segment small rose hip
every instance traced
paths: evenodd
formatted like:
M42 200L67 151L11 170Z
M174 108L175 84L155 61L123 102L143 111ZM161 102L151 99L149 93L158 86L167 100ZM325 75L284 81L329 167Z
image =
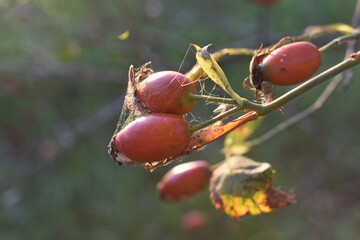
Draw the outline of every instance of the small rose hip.
M147 109L153 112L162 113L171 113L181 115L188 113L192 110L196 102L188 96L192 93L197 93L194 83L190 80L184 75L178 72L172 71L160 71L152 74L138 84L136 88L136 94L139 99L143 102Z

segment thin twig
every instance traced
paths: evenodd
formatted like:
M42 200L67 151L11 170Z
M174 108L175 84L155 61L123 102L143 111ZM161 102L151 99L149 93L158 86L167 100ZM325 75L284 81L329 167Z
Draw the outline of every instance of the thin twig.
M343 91L349 87L352 81L353 77L353 69L349 69L343 72L344 79L341 86L341 90L343 90ZM358 0L357 3L353 17L352 22L352 26L358 28L360 25L360 0ZM346 54L348 55L354 52L355 52L356 46L358 42L357 40L347 41L347 49Z
M326 88L322 93L318 99L309 107L303 111L295 115L284 121L264 134L258 138L253 140L247 141L244 144L249 147L253 147L259 145L273 137L279 133L307 117L316 111L320 109L328 98L342 81L342 77L343 76L339 75L338 76L334 78L334 80L330 82Z
M253 111L257 112L258 116L264 116L273 111L280 108L287 103L291 101L297 97L310 90L314 87L327 80L341 73L345 70L353 67L360 63L360 52L352 56L316 76L304 83L291 90L268 104L258 104L250 101L246 99L243 99L243 103L241 106L237 106L221 114L216 117L201 123L197 125L192 126L191 128L197 130L208 126L218 121L226 118L240 112L247 111Z
M230 98L225 98L213 96L206 95L190 94L189 95L189 99L198 101L202 101L221 104L237 105L237 103L234 99Z
M273 137L284 130L304 119L315 112L321 108L330 96L340 84L340 83L344 82L344 84L351 82L353 74L353 69L349 68L338 75L332 80L324 90L317 100L309 107L303 111L284 121L258 138L253 140L247 141L244 144L249 147L253 147L259 145ZM354 13L353 20L353 27L358 27L360 24L360 0L358 0L356 9ZM348 45L346 51L344 59L346 59L355 51L355 47L358 41L358 37L357 40L348 41Z
M337 75L348 69L353 67L360 63L360 55L359 57L360 51L351 57L345 58L345 60L323 72L302 84L286 93L270 103L263 106L259 111L259 115L265 115L270 112L282 106L297 97L316 86L328 79Z
M357 30L353 33L348 35L342 36L338 38L334 39L330 42L328 43L324 46L319 49L320 52L322 53L326 51L335 46L342 44L351 40L356 40L360 38L360 31L358 30Z

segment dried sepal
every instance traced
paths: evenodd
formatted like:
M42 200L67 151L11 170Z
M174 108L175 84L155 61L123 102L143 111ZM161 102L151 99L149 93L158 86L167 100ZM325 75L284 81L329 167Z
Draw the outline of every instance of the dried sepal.
M178 157L174 157L154 162L146 163L135 162L120 152L116 147L115 143L116 139L116 135L114 135L111 139L111 140L108 146L108 152L115 163L119 165L143 168L148 170L151 172L155 170L156 168L160 167L165 166L175 160L179 160L179 158Z
M148 67L151 63L152 62L147 62L140 67L136 69L135 70L132 64L129 68L128 75L128 86L124 104L125 104L127 110L135 112L139 116L148 114L149 112L141 101L136 97L136 93L137 85L153 73L152 69Z
M278 43L268 48L264 48L262 44L259 49L254 54L249 65L250 69L250 75L249 79L252 87L247 84L247 79L244 80L243 84L243 88L253 90L256 98L262 98L263 102L267 103L274 100L274 96L272 90L271 84L264 81L264 73L262 67L260 65L263 61L265 57L269 55L276 49L287 43L292 41L290 37L286 37L281 39Z

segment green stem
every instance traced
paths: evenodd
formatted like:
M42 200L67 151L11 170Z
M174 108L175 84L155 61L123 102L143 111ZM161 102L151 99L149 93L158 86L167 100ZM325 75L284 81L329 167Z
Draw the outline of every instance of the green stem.
M258 104L250 101L235 94L232 96L234 100L207 96L201 96L193 94L191 97L198 100L212 102L225 103L237 106L209 120L197 125L193 126L189 129L193 132L199 130L237 113L244 111L255 111L259 116L263 116L281 107L285 104L328 79L360 63L360 51L352 55L347 59L334 66L309 80L286 93L268 104ZM340 37L332 41L321 48L320 51L323 52L336 45L351 40L360 38L360 31L357 31L345 36ZM226 51L219 51L216 56L218 60L224 53L229 51L229 49ZM190 77L195 76L193 71L195 67L188 73ZM200 75L204 73L201 68L196 70ZM325 32L324 28L320 28ZM336 29L336 26L332 28Z
M353 74L353 70L354 69L350 68L339 74L329 83L325 89L314 103L310 107L286 120L270 130L261 136L255 139L244 142L244 145L250 148L261 144L266 141L270 139L275 135L286 129L290 126L300 121L321 108L330 96L337 88L342 82L346 83L351 81ZM356 27L360 25L360 0L358 0L352 22L352 26ZM351 53L355 52L355 46L358 40L353 41L348 41L348 44L345 55L345 60L349 57Z
M244 110L238 106L237 106L221 114L220 114L213 118L199 124L191 126L189 130L191 131L189 132L194 132L198 130L202 129L211 125L217 122L226 118L242 111Z
M212 54L212 55L216 61L218 61L222 58L226 56L244 55L249 56L253 56L256 50L255 49L243 48L224 48Z
M202 101L216 103L222 104L237 105L237 103L234 99L230 98L224 98L212 96L207 95L189 94L189 96L188 96L190 100Z
M318 75L281 96L270 103L264 105L260 104L254 103L246 99L244 99L242 106L237 106L209 120L204 122L193 126L189 129L193 132L206 127L235 114L241 112L248 110L249 111L255 111L259 116L263 116L279 108L285 104L328 79L335 76L340 73L347 69L351 68L360 63L360 51L347 59Z
M244 145L250 148L254 148L253 147L261 144L266 141L270 139L277 134L286 129L290 126L300 121L316 111L322 107L329 96L333 93L336 88L341 82L343 80L343 76L342 75L338 75L327 87L316 101L309 107L303 111L299 113L284 121L261 136L259 138L247 141L244 142Z
M285 94L268 104L262 106L257 109L252 109L258 112L258 114L263 116L276 109L277 109L290 101L323 82L328 79L360 63L360 51L352 56L320 74L314 77L306 82L291 90Z
M346 27L348 25L342 24L332 24L330 25L316 26L312 26L306 29L302 35L291 37L291 41L307 41L318 38L324 35L335 34L349 34L351 28L350 26ZM240 48L224 48L212 54L215 60L217 61L226 56L244 55L251 56L255 53L256 49ZM194 81L200 78L204 72L199 64L195 64L190 71L185 74L189 79ZM336 42L332 44L339 44ZM357 34L357 30L356 32L353 34ZM322 52L327 49L323 49ZM286 44L287 42L282 43Z
M332 41L328 43L319 49L320 52L323 53L333 47L344 43L350 40L360 39L360 31L358 30L357 30L353 33L348 35L342 36L332 40Z

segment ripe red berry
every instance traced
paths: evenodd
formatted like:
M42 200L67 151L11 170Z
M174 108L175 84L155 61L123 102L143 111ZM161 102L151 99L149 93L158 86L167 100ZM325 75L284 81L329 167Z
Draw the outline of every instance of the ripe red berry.
M122 154L134 161L141 162L153 162L163 160L167 158L172 157L181 153L188 147L190 139L189 122L182 117L174 114L158 113L150 114L139 118L129 124L116 135L115 142L116 149Z
M263 80L264 81L270 82L276 85L293 85L304 81L314 74L317 71L321 64L322 59L321 54L318 49L315 45L309 42L297 42L285 45L275 50L265 57L259 65L262 72Z
M180 164L178 165L165 174L161 181L157 185L157 189L159 192L162 199L166 201L173 202L183 200L201 191L208 185L212 172L208 163L205 161L198 160L200 161L196 161Z
M190 99L188 96L191 93L196 93L196 89L193 82L184 75L180 73L173 71L163 71L161 72L157 72L152 74L138 84L136 91L137 95L140 99L150 111L161 113L172 113L176 114L181 115L185 114L191 111L194 106L196 102Z

